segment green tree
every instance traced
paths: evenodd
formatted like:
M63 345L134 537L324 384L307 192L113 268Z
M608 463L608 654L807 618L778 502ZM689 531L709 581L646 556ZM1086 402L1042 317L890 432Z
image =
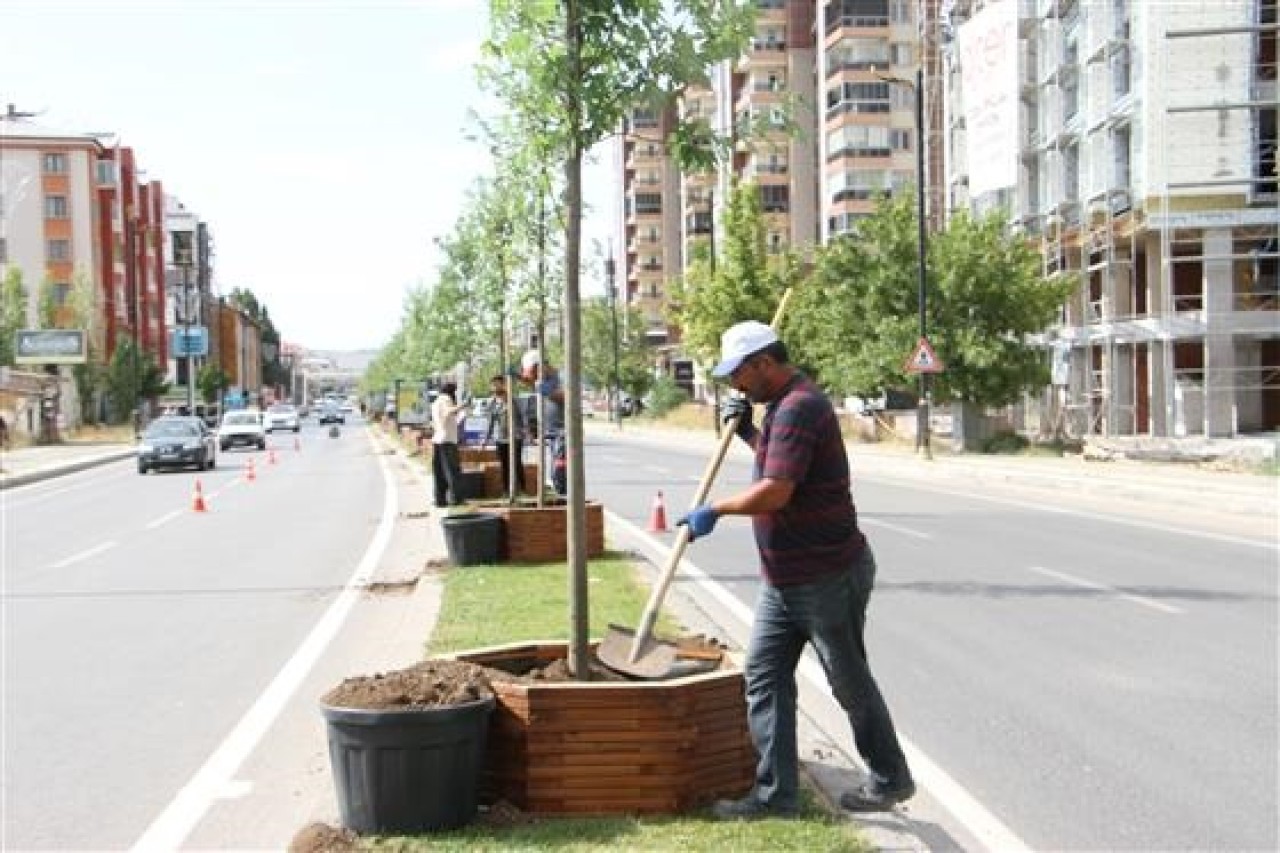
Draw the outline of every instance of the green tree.
M674 320L681 329L684 349L705 365L714 362L719 352L721 334L727 327L744 320L771 321L783 292L799 278L800 266L793 254L783 252L772 257L766 250L766 230L759 187L751 183L743 183L734 187L724 213L723 230L723 248L713 259L707 251L695 258L684 278L674 283L672 300Z
M97 422L97 405L106 367L100 361L101 345L99 331L96 291L89 275L82 270L77 270L67 300L62 310L65 319L70 328L84 330L86 345L86 362L73 366L72 371L82 415L87 422Z
M107 367L105 379L111 419L115 424L125 422L142 400L156 398L168 392L168 386L164 379L164 372L156 363L152 354L148 351L140 349L133 338L125 337L119 341Z
M206 363L197 371L196 382L202 401L206 403L216 403L230 385L230 378L218 364Z
M15 266L11 266L0 284L0 364L13 365L15 360L17 332L27 326L28 293L23 283L21 270Z
M641 104L664 105L690 83L703 80L714 63L740 56L750 35L754 3L720 0L491 0L491 37L486 46L490 78L500 83L494 88L547 159L564 165L564 345L566 437L568 445L568 548L572 590L570 667L584 678L588 670L584 479L580 387L582 364L580 284L583 156L597 143L618 130L630 110ZM701 156L701 149L692 145L689 156Z
M40 329L52 329L59 328L60 303L56 284L51 277L45 276L37 290L37 321Z
M281 351L281 337L272 320L265 304L261 303L251 290L238 288L234 288L228 296L228 301L240 308L259 328L261 340L261 373L263 384L270 386L286 385L289 381L289 371L284 367L279 358Z
M599 389L613 389L615 317L607 297L598 297L584 301L582 314L583 376L587 384ZM651 366L654 359L654 351L645 338L642 311L620 306L617 318L619 384L623 391L637 398L643 397L652 385L653 378Z
M1049 380L1044 352L1029 342L1029 337L1045 330L1076 283L1070 276L1041 277L1038 256L1022 238L1007 233L999 212L977 220L961 212L952 217L944 231L931 236L928 247L927 318L930 341L947 370L933 379L936 398L997 407L1015 401L1024 390L1040 387ZM904 365L919 336L916 219L911 192L882 201L872 216L859 222L857 233L832 241L819 256L813 280L798 292L787 327L794 356L815 369L826 386L836 392L868 396L912 384Z

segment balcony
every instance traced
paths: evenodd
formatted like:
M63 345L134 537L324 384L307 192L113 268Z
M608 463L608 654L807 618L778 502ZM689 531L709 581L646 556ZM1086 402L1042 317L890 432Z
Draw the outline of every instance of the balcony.
M887 29L890 25L890 19L888 15L865 15L861 16L843 15L829 19L825 34L829 36L841 29Z

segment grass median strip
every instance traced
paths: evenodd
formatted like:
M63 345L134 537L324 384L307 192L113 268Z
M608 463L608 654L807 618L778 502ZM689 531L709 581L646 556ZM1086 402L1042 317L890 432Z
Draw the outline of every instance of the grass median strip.
M851 823L823 812L808 795L799 819L726 822L715 820L706 811L662 817L551 818L528 815L493 826L483 820L458 831L409 837L401 836L360 839L360 849L382 851L563 851L567 853L591 853L621 850L720 853L724 851L826 851L833 853L860 853L871 849L859 836ZM569 633L569 585L564 563L542 565L475 567L445 570L443 603L437 625L427 644L427 654L436 655L472 648L536 640L565 641ZM614 553L589 563L590 635L601 637L610 623L637 624L648 594L629 559ZM673 623L659 623L659 633L675 633Z

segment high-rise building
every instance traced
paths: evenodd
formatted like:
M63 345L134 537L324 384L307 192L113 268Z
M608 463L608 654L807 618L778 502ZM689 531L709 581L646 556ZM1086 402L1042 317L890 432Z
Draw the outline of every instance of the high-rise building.
M850 230L859 218L869 215L883 194L900 192L916 181L916 150L920 144L915 121L915 92L910 84L922 59L920 18L926 3L910 0L830 0L819 5L818 27L822 35L821 68L822 114L820 130L822 242Z
M947 48L947 178L951 208L1006 209L1015 225L1038 243L1047 273L1066 271L1078 276L1081 284L1046 337L1055 354L1055 392L1045 402L1043 418L1078 435L1229 436L1280 428L1280 293L1277 286L1276 37L1276 0L1184 0L1175 4L1126 0L958 0L947 11L957 37ZM1009 68L1009 76L993 75L987 65Z

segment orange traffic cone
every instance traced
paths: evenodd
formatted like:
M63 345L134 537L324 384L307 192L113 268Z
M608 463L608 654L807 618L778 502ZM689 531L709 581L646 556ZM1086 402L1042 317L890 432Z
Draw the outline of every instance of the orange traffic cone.
M202 490L201 481L197 478L195 482L193 505L193 512L207 512L207 507Z
M654 500L651 512L649 523L647 528L649 532L668 532L663 494L662 491L658 491Z
M256 475L253 457L248 460L247 470L245 477L247 481L256 481Z
M273 448L268 451L268 464L275 465L277 460L275 455L274 448Z

